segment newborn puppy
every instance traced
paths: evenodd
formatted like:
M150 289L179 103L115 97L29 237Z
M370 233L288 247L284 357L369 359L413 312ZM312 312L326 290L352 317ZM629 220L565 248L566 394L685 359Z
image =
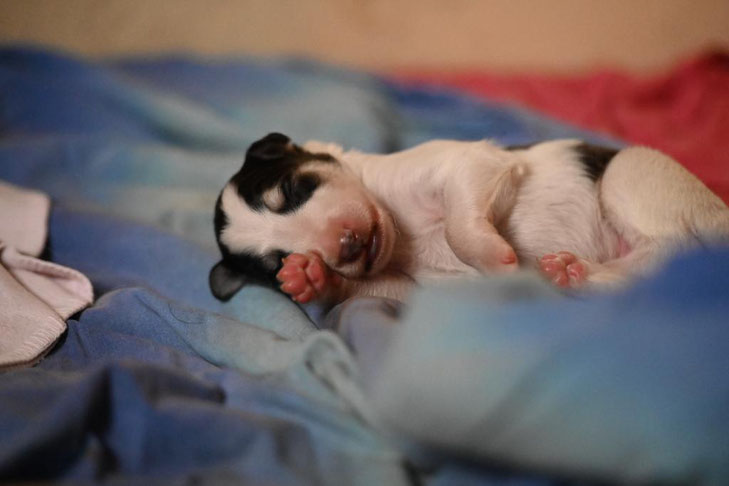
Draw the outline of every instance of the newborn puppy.
M388 156L345 151L338 145L310 142L299 148L282 134L272 133L250 146L243 166L222 190L215 207L215 233L223 259L210 270L210 287L217 299L228 300L247 282L276 286L300 303L316 300L332 305L357 294L404 299L413 283L458 276L512 272L520 266L533 267L560 287L610 287L647 272L679 248L716 241L729 235L729 208L696 178L665 154L636 146L620 150L592 146L575 140L557 140L524 147L504 148L486 141L468 142L436 140Z

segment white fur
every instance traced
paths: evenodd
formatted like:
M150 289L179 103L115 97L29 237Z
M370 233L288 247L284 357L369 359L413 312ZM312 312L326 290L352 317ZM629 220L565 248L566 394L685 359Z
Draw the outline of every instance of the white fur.
M402 298L415 281L453 276L512 271L518 267L536 267L539 256L565 250L577 255L588 269L587 285L616 285L630 277L647 272L679 246L708 242L729 236L729 208L682 166L660 152L638 146L619 151L597 183L587 178L574 150L578 141L562 140L543 143L524 150L510 151L485 141L465 142L437 140L390 155L366 154L319 142L309 142L303 147L313 152L329 152L343 165L312 164L311 169L327 180L297 212L283 215L249 210L231 186L223 191L222 206L230 221L220 240L234 250L246 250L262 253L278 248L299 253L316 250L330 268L348 277L337 300L353 295L377 295ZM360 262L343 264L337 260L341 230L352 225L367 235L376 221L386 243L374 267L367 273ZM275 192L264 197L266 204L281 204ZM515 252L519 262L510 260Z

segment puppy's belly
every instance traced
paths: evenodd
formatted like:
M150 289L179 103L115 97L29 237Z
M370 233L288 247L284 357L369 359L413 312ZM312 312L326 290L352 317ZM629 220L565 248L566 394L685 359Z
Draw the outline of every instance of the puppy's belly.
M516 206L504 229L505 238L514 248L522 264L531 265L536 264L537 259L546 254L562 251L568 251L584 259L595 262L602 262L618 257L626 252L627 245L613 227L602 215L598 201L598 194L595 190L593 194L584 194L580 197L560 196L558 193L544 201L531 200L524 201Z

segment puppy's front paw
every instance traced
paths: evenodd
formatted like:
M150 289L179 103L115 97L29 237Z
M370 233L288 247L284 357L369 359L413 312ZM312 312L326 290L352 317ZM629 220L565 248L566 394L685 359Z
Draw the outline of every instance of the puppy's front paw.
M588 272L587 265L573 254L566 251L562 251L555 254L549 254L542 256L539 262L539 269L543 275L557 286L565 288L576 288L582 286L587 276Z
M290 255L283 260L283 266L276 276L281 285L280 289L294 300L300 303L306 303L324 296L331 289L341 285L341 276L331 271L317 253L308 252L304 254L296 253Z

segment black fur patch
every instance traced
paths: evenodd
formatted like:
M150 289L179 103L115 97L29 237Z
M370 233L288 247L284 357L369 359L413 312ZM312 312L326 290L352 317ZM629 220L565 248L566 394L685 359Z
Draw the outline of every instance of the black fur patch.
M214 231L219 245L219 237L224 227L228 225L228 219L226 215L222 209L222 190L216 201L214 213Z
M586 174L592 181L596 181L601 177L610 161L617 154L618 150L611 148L582 142L573 147L586 172ZM534 143L506 146L505 149L510 151L523 150L527 150L538 144L539 142Z
M244 286L251 283L259 284L276 288L276 273L281 266L280 262L275 269L270 269L268 263L259 257L246 253L232 255L228 254L211 269L209 276L209 284L211 291L216 298L222 301L227 301Z
M297 174L297 169L307 162L314 160L325 162L337 163L335 159L329 154L319 154L306 151L292 143L288 137L279 133L272 133L251 145L247 152L245 161L240 171L234 175L231 180L236 186L239 194L251 208L259 212L266 208L262 198L265 192L279 185L285 197L284 205L276 212L285 213L294 211L310 198L315 189L323 182L313 175Z
M574 148L589 178L593 181L597 181L603 174L609 163L619 150L607 147L599 146L586 143L580 143Z
M289 254L280 250L276 250L264 255L256 255L248 252L234 253L224 251L222 260L228 268L244 276L247 283L252 283L274 287L278 287L276 275L283 265L281 260Z
M284 204L274 212L284 214L295 211L306 202L321 183L320 179L317 175L309 173L303 174L291 174L284 177L280 183L281 190L284 196Z
M227 247L220 242L221 233L228 223L228 219L221 206L222 192L216 203L214 217L214 226L216 238L222 257L221 264L230 272L229 276L236 275L247 283L253 283L270 286L277 287L276 275L282 266L281 260L289 254L280 250L276 250L264 255L256 255L249 252L231 253ZM214 287L215 283L211 276L210 284L214 294L223 301L231 297L221 298L220 293ZM224 286L222 282L217 282L218 287ZM224 273L217 278L226 278Z

